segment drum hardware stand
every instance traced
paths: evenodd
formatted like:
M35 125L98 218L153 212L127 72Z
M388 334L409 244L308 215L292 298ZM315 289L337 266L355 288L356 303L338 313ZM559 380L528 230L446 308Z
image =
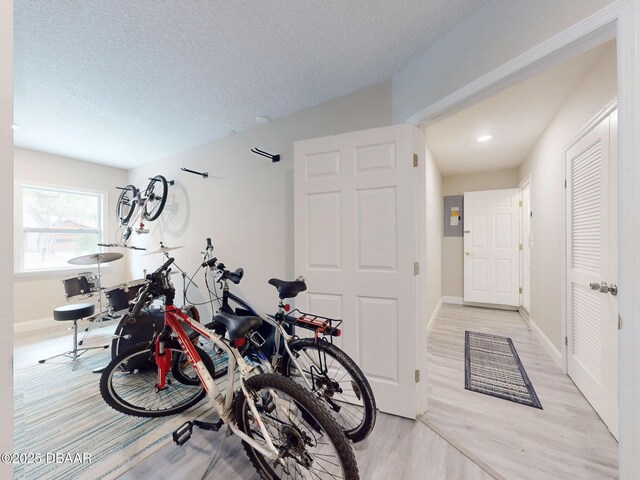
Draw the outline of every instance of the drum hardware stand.
M183 283L183 306L185 306L187 302L186 299L187 288L186 279L188 278L188 274L182 269L174 262L173 264L180 272L182 277ZM200 287L191 279L190 278L190 283L192 283L196 288ZM168 252L164 252L164 256L169 260L170 256ZM162 246L162 241L161 244Z

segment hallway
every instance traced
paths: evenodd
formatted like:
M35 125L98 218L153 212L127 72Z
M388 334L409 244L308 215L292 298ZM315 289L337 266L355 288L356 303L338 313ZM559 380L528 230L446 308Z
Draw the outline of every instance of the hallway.
M424 420L456 444L493 469L504 479L538 480L542 478L573 479L613 479L618 477L618 444L607 428L568 376L560 371L518 312L443 304L428 337L428 370L429 409ZM470 391L464 390L464 330L507 336L512 339L528 375L543 406L541 410Z

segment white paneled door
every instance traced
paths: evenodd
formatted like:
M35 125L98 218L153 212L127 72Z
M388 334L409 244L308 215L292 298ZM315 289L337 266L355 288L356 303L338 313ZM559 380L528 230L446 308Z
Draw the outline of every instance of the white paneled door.
M418 363L416 341L416 279L415 275L417 220L414 200L417 171L412 160L418 131L411 124L388 127L296 142L294 150L295 256L295 270L306 278L308 291L296 298L296 306L300 309L343 319L343 333L339 344L361 367L371 384L380 410L415 419L417 407L417 391L415 373Z
M518 189L505 189L488 191L465 192L464 197L465 218L464 223L464 301L468 302L519 306L519 203L520 193Z
M569 375L616 437L618 430L618 370L617 357L618 353L617 256L616 139L616 112L614 111L581 138L566 151L567 275L567 365Z

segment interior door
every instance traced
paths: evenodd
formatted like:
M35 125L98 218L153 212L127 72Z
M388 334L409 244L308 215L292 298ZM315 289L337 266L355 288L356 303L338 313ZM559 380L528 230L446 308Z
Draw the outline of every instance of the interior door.
M518 188L464 193L465 214L464 235L464 301L468 302L519 306L519 203L520 193Z
M586 134L566 152L567 274L567 314L568 372L575 383L616 437L618 430L618 374L617 299L615 295L617 286L617 214L616 183L616 113L615 111Z
M416 170L413 165L414 143L418 132L411 124L388 127L296 142L294 147L295 269L307 279L308 291L298 296L296 306L302 310L344 319L340 345L356 362L366 374L375 394L378 408L382 411L415 419L417 407L417 391L414 374L417 368L416 325L416 278L414 274L417 229L414 203Z

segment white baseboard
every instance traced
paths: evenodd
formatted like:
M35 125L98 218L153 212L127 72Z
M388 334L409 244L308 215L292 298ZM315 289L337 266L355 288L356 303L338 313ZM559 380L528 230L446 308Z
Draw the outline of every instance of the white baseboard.
M14 334L26 333L59 327L61 326L61 322L57 322L50 317L46 318L38 319L27 321L14 323ZM69 325L65 325L66 328Z
M442 303L454 304L461 305L463 304L463 298L461 297L447 296L443 296L442 299Z
M565 373L566 373L562 354L548 338L543 332L540 328L530 316L527 316L528 324L530 328L536 335L539 339L547 352L551 357L556 365Z
M528 312L521 307L520 307L518 311L520 315L525 321L526 324L529 325L531 320L530 320Z
M443 298L441 298L438 303L428 323L427 328L427 335L428 335L438 315L441 308L443 302Z

